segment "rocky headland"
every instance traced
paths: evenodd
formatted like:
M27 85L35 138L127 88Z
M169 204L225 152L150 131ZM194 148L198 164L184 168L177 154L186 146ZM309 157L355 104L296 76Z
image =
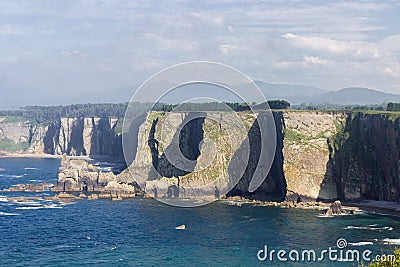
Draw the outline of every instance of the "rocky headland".
M251 200L281 203L295 206L321 201L329 203L339 199L342 203L361 203L365 201L385 201L389 203L400 203L400 122L398 113L388 112L306 111L273 111L273 118L275 123L277 144L272 166L263 183L254 192L249 190L250 181L259 158L260 137L257 119L262 113L238 112L239 116L246 128L250 144L250 158L247 168L234 188L228 193L226 197L239 197ZM120 174L106 173L101 172L86 162L70 159L62 160L58 182L51 190L98 195L93 198L101 197L105 194L116 197L116 192L142 194L135 181L144 181L144 189L151 193L156 187L158 196L168 196L170 191L184 198L204 194L214 198L214 184L205 192L196 192L190 186L198 187L211 182L217 177L228 179L234 175L228 157L236 152L226 143L227 133L212 120L207 118L189 123L184 127L182 136L179 140L180 147L186 156L194 160L194 165L184 172L169 162L166 153L170 149L168 141L175 135L178 127L170 127L167 132L167 142L160 146L163 124L166 118L175 125L180 125L191 116L190 112L172 114L164 112L151 112L136 123L130 133L135 140L130 161L131 172L126 170ZM118 120L110 118L64 118L47 125L34 125L27 122L0 122L0 140L12 140L16 143L25 143L26 149L19 151L24 155L107 155L116 159L123 154L120 136L116 131ZM198 141L203 139L213 140L217 152L214 158L210 158ZM147 182L145 180L154 173L149 172L151 167L159 173ZM202 168L209 160L213 160L209 168Z
M59 193L51 197L45 197L50 200L74 200L88 198L88 199L109 198L116 200L120 200L124 198L131 198L141 193L140 189L133 183L126 183L122 181L112 172L106 172L102 171L97 167L92 165L88 160L71 158L64 155L62 158L58 174L58 179L56 184L45 183L31 184L18 184L10 188L4 189L1 191L8 192L43 192L50 191ZM18 197L18 200L22 200L25 197ZM31 199L28 197L24 199Z

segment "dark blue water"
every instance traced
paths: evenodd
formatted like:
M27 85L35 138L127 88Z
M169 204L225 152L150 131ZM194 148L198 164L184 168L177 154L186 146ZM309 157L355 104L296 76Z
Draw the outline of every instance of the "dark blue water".
M58 202L35 201L31 203L6 202L4 197L0 203L0 266L194 266L356 266L356 264L325 261L316 263L279 262L278 260L261 262L257 259L257 252L266 245L271 249L299 250L308 249L321 250L336 246L337 238L345 238L349 244L348 248L363 250L370 249L377 253L381 250L386 252L392 249L392 245L385 245L385 239L389 238L393 241L400 238L400 224L398 219L385 216L363 214L330 218L318 218L319 211L262 207L251 205L233 206L220 202L197 208L179 208L168 206L151 199L138 198L120 201L102 200L90 201L84 200L68 205ZM0 172L0 189L19 183L45 181L56 182L59 159L0 159L0 167L6 170ZM38 193L15 193L0 192L1 196L36 195ZM358 242L372 242L372 245L354 246L349 243L362 244ZM186 230L175 230L175 226L186 224Z

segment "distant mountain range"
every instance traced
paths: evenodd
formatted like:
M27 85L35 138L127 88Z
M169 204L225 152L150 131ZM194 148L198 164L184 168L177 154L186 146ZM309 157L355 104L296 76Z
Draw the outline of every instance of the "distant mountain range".
M377 105L389 102L400 102L400 95L382 92L372 89L356 87L346 88L336 91L325 90L320 88L305 85L269 83L261 81L254 81L261 90L267 100L286 100L292 105L296 105L304 103L309 104L322 104L345 105L366 105L370 104ZM178 87L165 95L159 100L161 102L175 104L180 103L186 99L192 99L201 96L205 97L203 101L212 101L212 99L229 102L243 102L242 97L246 97L246 101L254 101L258 103L263 101L249 89L249 84L241 84L236 86L238 96L230 91L217 86L204 83L195 83ZM171 84L165 87L173 87ZM226 85L228 89L230 85Z
M302 85L280 84L276 84L259 81L256 81L256 83L263 93L267 100L280 99L290 102L292 105L304 103L315 104L325 104L348 105L382 104L388 102L400 102L400 95L387 93L371 89L356 87L346 88L336 91L331 91L309 86Z

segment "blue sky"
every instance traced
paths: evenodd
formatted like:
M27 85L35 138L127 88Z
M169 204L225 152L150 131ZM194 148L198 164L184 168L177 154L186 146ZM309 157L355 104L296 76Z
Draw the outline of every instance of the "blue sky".
M254 79L278 83L304 84L332 90L353 86L360 86L400 94L400 1L188 1L111 1L9 0L1 0L0 8L0 108L9 108L35 104L42 105L93 102L117 102L129 100L136 88L152 74L173 64L195 60L207 60L221 62L235 67Z

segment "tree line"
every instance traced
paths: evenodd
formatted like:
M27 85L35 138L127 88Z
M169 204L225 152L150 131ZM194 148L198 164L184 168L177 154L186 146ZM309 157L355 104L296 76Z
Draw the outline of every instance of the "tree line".
M400 111L400 103L396 103L390 102L387 104L387 110L390 111Z
M108 103L92 104L88 103L86 104L77 104L62 106L28 106L15 110L0 110L0 117L20 117L39 124L52 122L62 117L115 117L120 118L124 117L129 103ZM136 102L131 104L130 109L131 115L138 115L150 109L157 111L163 111L168 112L172 111L178 107L178 111L227 111L231 110L236 111L243 111L250 110L250 106L245 103L226 103L218 102L196 103L183 103L179 105L159 103L155 104L149 103L142 103ZM269 106L273 109L284 109L291 106L288 102L280 100L268 101ZM253 103L252 108L259 109L265 109L268 107L263 103L257 105Z
M174 110L181 111L233 111L237 112L251 110L283 109L287 109L290 107L290 103L284 100L272 100L258 104L254 102L252 104L232 102L215 102L193 103L183 103L179 105L167 104L162 105L161 111L169 112Z

